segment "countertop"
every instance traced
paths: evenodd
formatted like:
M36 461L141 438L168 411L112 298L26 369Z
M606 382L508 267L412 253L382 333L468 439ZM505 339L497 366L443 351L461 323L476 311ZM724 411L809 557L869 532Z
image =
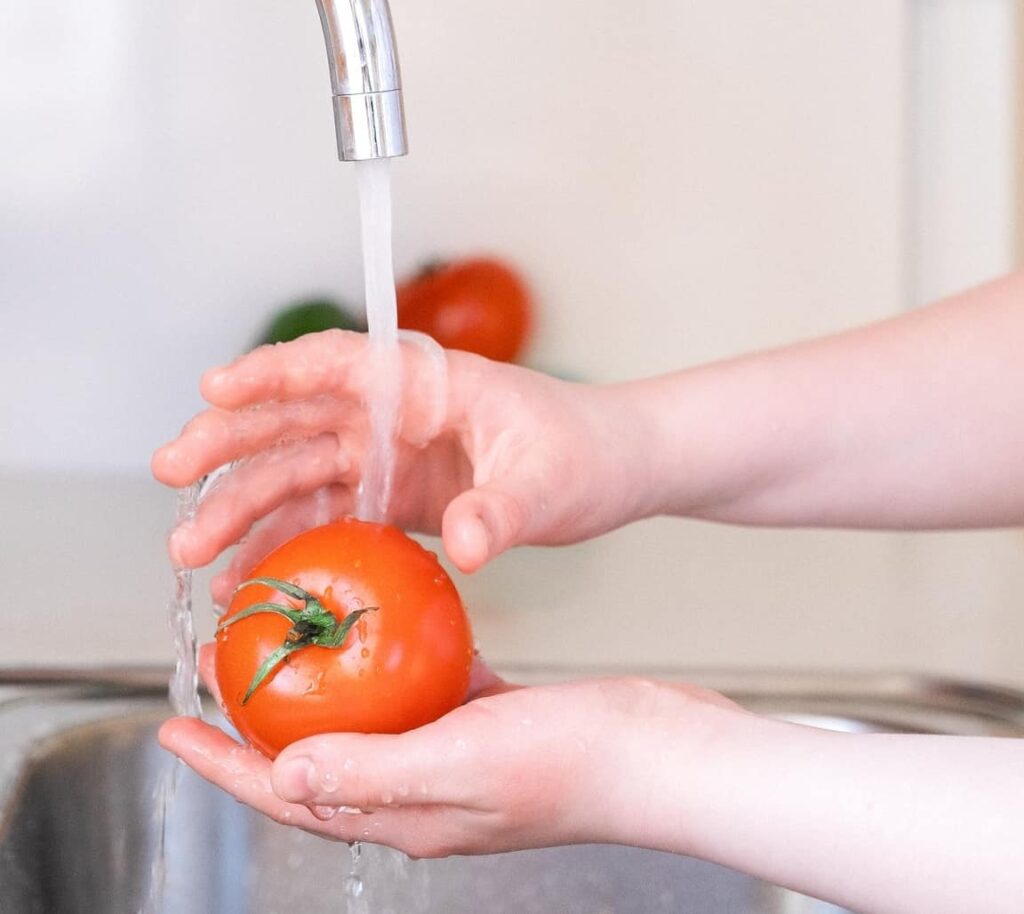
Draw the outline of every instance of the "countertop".
M1018 532L927 534L752 530L657 518L575 547L515 550L473 577L455 576L471 614L483 655L503 666L539 664L631 669L732 668L921 672L1024 687L1024 537ZM173 519L174 495L147 479L118 476L0 475L3 519L0 529L0 565L7 585L0 659L1 666L171 663L174 658L166 611L173 581L162 543ZM212 619L202 571L197 582L196 616L199 633L210 636Z

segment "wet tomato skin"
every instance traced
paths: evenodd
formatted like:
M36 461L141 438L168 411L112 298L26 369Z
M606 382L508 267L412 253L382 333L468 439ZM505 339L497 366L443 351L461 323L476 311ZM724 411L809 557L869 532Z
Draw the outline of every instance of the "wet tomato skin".
M377 607L357 620L340 649L310 646L292 654L257 688L244 706L242 700L257 670L267 657L283 644L292 625L287 618L273 613L258 613L218 631L215 669L226 714L244 739L271 758L295 741L317 734L338 732L399 733L432 722L462 703L467 694L474 644L469 622L456 588L434 555L394 527L348 519L304 532L265 557L247 577L271 578L295 584L312 594L339 620L354 610ZM301 605L267 585L253 585L237 592L224 618L229 618L257 602L273 602L301 610Z

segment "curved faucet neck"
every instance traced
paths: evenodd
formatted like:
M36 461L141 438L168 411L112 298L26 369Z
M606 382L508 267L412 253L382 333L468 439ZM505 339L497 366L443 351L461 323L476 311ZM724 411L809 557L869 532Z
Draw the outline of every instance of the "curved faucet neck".
M399 65L393 27L387 0L316 0L325 37L333 95L339 157L344 162L400 156L407 153L407 142Z

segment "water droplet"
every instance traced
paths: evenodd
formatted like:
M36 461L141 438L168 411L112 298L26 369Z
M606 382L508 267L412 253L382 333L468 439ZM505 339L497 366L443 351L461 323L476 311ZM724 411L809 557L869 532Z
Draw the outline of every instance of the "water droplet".
M393 795L389 792L384 792L381 797L383 805L388 806L392 804L394 800Z
M346 758L343 765L343 769L346 771L353 771L356 766L355 761L351 758Z
M461 751L467 749L467 743L465 739L459 738L455 740L454 745L455 749Z
M323 686L324 672L320 670L315 677L308 682L303 694L320 694L323 690Z
M368 648L363 648L361 651L361 657L364 659L368 659L370 656L370 652Z
M332 820L338 813L338 807L316 805L310 807L311 812L318 820L326 822Z
M342 806L338 808L340 812L347 815L360 815L364 814L364 811L356 807L348 806Z
M328 770L323 772L320 779L323 790L327 793L335 793L339 788L339 779L336 773Z
M409 795L409 786L403 783L399 785L398 790L399 796L405 797Z
M353 874L348 877L345 882L345 895L351 898L358 898L363 894L364 886L362 879L357 875Z

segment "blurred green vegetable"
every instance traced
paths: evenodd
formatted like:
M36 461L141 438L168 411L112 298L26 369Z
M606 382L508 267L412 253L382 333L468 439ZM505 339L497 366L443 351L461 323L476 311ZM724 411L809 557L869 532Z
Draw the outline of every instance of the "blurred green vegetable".
M361 331L365 329L355 317L341 305L329 299L313 299L296 303L281 310L273 318L254 346L290 341L308 334L336 328Z

